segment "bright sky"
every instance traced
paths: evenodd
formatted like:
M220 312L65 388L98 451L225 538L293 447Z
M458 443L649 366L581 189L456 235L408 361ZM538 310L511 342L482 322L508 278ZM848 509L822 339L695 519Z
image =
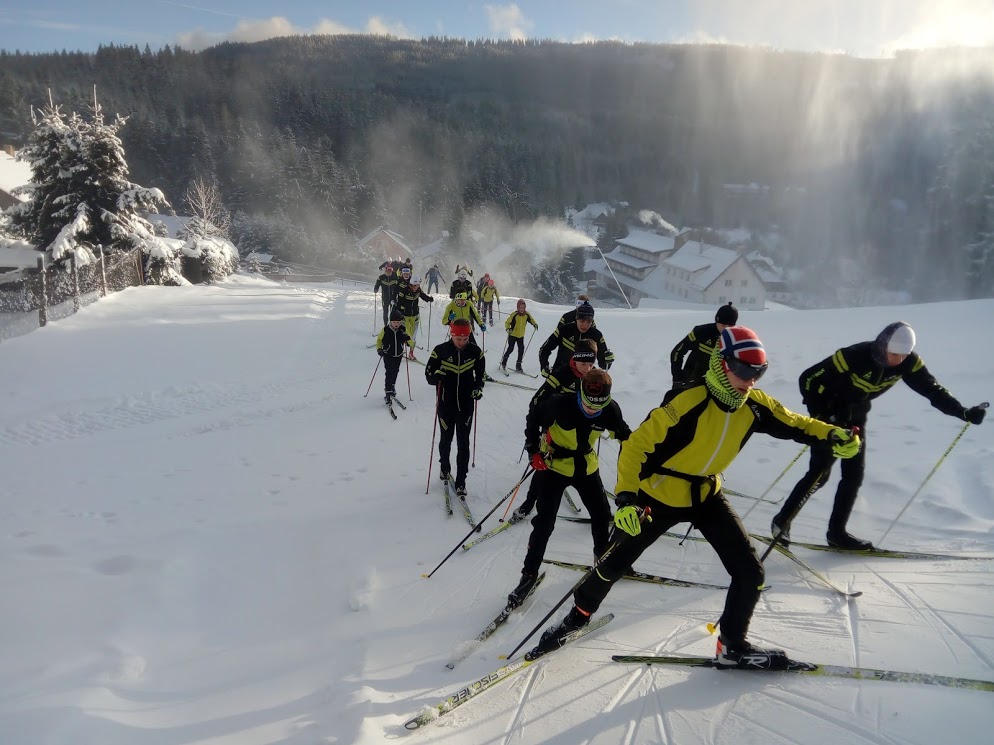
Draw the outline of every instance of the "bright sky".
M466 38L549 38L572 42L600 39L655 42L719 42L813 51L845 52L858 56L887 56L895 49L994 44L994 0L752 0L616 0L608 6L601 0L522 0L516 3L472 2L465 0L368 0L361 2L290 0L274 3L263 0L86 0L42 0L28 4L0 1L0 49L25 51L92 50L100 43L152 45L178 44L194 50L225 40L255 41L285 34L376 33L418 38L434 34Z

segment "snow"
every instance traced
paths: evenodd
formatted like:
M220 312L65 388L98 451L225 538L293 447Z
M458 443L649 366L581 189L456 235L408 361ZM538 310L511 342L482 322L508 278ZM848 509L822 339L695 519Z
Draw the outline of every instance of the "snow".
M0 151L0 190L10 193L18 187L28 185L31 180L32 173L30 164L11 156L7 153ZM21 195L17 197L23 201L27 200L27 195Z
M293 286L237 275L215 286L129 288L23 337L3 342L0 356L3 532L0 541L0 741L14 745L231 745L416 742L449 743L865 743L873 745L988 742L994 721L992 693L915 685L617 665L611 653L711 654L715 646L703 626L720 614L725 593L620 582L601 608L618 616L609 626L510 679L410 736L402 724L446 695L491 671L579 579L577 572L552 568L539 592L498 633L450 671L444 664L498 612L517 580L530 526L520 525L446 562L431 579L422 579L469 531L461 515L444 516L435 462L426 495L434 406L420 366L410 365L411 400L393 423L381 403L382 370L364 399L377 359L369 349L380 311L369 290L327 285ZM800 659L994 680L994 562L877 560L800 551L802 558L864 596L850 602L833 595L782 557L773 556L751 631L753 642L780 645ZM772 362L762 387L791 407L801 406L795 380L803 368L901 318L914 325L924 359L942 384L968 406L989 397L994 364L992 345L967 346L963 331L994 312L994 300L918 306L742 314L764 339ZM866 479L850 525L856 535L879 539L962 427L901 384L873 405ZM888 536L887 547L994 555L994 426L989 422L966 433ZM713 311L598 309L598 323L616 354L615 394L630 424L638 424L669 388L668 351L692 326L713 320ZM480 404L469 503L477 517L485 515L522 475L517 461L528 392L491 383ZM662 539L636 563L642 571L721 584L727 577L708 545ZM726 474L729 487L759 495L797 453L799 446L757 435ZM588 562L591 542L585 525L559 522L546 556ZM830 485L813 498L794 526L794 539L822 540L834 488ZM541 327L525 361L534 370L538 347L565 308L528 302ZM776 506L760 503L745 523L765 532ZM606 486L613 488L615 445L606 441L601 450ZM798 464L769 495L779 500L802 473ZM490 333L490 371L502 335ZM430 344L442 340L436 309ZM732 498L741 515L756 503ZM398 381L407 401L407 372Z

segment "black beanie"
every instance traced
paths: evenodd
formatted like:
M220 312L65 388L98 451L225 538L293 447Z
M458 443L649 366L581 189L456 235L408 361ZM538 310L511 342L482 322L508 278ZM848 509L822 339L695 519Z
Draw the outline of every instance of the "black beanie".
M736 325L738 318L738 310L733 306L730 300L726 305L721 306L718 310L715 317L715 322L724 324L730 326Z
M594 308L587 302L583 302L577 307L576 314L577 319L593 319L594 315Z
M395 307L390 314L390 321L402 321L404 318L403 314L397 309Z

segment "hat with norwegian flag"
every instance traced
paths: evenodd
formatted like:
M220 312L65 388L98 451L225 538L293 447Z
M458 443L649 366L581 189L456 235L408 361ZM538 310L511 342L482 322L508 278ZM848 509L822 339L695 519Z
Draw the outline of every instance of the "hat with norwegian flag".
M732 358L751 367L759 368L767 364L767 358L763 344L755 333L749 328L742 326L729 326L722 331L719 337L719 349L721 357L727 361Z

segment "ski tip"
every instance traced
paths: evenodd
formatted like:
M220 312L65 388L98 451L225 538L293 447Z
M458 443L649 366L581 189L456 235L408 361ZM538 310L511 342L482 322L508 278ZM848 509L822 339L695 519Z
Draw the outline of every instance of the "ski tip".
M508 659L507 655L505 655L501 654L503 655L498 655L498 659L503 661Z
M430 578L430 575L426 573L422 573L421 576L423 578Z
M716 624L712 622L708 622L706 625L706 628L709 634L712 635L716 632L718 628Z
M848 593L848 597L853 598L857 598L862 596L863 595L863 591L855 591L857 592Z

